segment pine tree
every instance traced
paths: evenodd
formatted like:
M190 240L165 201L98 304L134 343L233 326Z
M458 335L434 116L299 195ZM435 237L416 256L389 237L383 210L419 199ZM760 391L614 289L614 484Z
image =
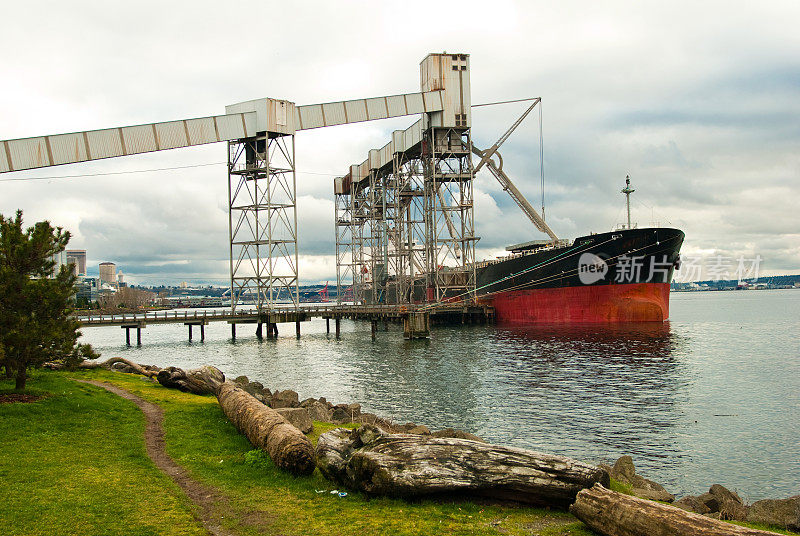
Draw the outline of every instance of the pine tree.
M15 219L0 217L0 365L5 369L6 375L15 377L17 390L25 390L28 368L39 366L44 362L56 359L68 359L87 352L83 346L77 344L79 323L72 317L75 277L68 266L63 266L56 274L53 256L64 251L71 235L60 227L54 228L46 220L23 230L22 211L17 211Z

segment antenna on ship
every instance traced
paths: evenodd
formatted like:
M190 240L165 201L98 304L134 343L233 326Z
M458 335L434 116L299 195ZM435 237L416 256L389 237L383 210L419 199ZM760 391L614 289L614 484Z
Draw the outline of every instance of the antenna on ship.
M626 187L620 191L626 195L627 213L627 229L631 229L631 224L630 201L630 194L636 190L630 187L630 179L629 175L626 175Z

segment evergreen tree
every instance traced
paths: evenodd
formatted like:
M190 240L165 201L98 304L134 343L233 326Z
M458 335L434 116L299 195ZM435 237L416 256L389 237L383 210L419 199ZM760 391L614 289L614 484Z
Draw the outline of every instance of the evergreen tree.
M64 251L71 235L60 227L54 228L46 220L24 230L22 226L22 211L17 211L15 219L0 217L0 365L5 368L6 375L16 377L16 389L24 390L27 378L27 369L51 360L73 361L83 355L92 355L90 348L77 344L79 322L72 316L75 277L68 266L63 266L56 274L53 256Z

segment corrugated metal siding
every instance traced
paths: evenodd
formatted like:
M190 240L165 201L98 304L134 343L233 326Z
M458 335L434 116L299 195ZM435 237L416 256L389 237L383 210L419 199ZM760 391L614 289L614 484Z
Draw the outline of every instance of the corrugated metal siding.
M392 96L299 106L295 106L297 130L305 130L329 126L422 113L442 110L442 101L441 96L438 91L423 95L418 93Z
M78 133L66 134L50 136L50 143L53 160L53 165L57 165L84 161L88 160L86 143L82 134Z
M255 135L256 114L252 111L247 113L141 125L22 139L0 141L0 173L101 159L236 139Z
M89 145L89 151L92 159L101 159L120 156L124 155L118 129L109 129L90 131L86 132Z
M195 145L204 144L218 141L212 118L199 118L197 119L187 120L186 123L189 134L190 145Z
M367 113L366 104L363 100L349 101L344 102L349 122L360 122L368 120Z
M155 125L161 150L184 147L188 146L189 142L187 138L186 130L183 121L172 121L174 122L160 123Z
M385 98L381 97L379 98L372 98L366 99L367 109L368 115L370 120L375 119L381 119L388 118L389 116Z
M154 135L153 124L121 128L124 141L126 154L132 154L156 151L158 149Z
M380 165L381 168L393 162L394 146L393 140L379 150L380 156L379 155Z
M368 166L370 170L374 170L380 168L380 153L378 149L370 149L368 155Z

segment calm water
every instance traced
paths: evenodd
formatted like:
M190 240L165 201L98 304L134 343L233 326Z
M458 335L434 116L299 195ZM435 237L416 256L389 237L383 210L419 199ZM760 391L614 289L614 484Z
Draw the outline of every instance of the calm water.
M431 341L404 341L399 326L392 325L372 342L368 323L343 322L341 341L325 333L324 319L302 324L302 339L294 339L294 325L283 325L279 339L260 342L252 335L253 327L240 326L233 344L227 323L215 323L206 327L206 341L189 343L184 325L152 326L143 330L143 347L125 348L123 331L118 328L85 328L83 336L106 356L120 355L138 362L185 367L214 363L230 377L243 374L273 389L295 388L301 398L325 396L335 403L360 401L365 411L438 428L450 426L473 432L491 441L570 456L592 462L610 461L630 453L641 473L664 484L673 493L700 493L716 482L737 490L749 500L784 497L800 493L800 290L730 292L672 293L670 322L662 325L506 328L501 326L434 329Z

